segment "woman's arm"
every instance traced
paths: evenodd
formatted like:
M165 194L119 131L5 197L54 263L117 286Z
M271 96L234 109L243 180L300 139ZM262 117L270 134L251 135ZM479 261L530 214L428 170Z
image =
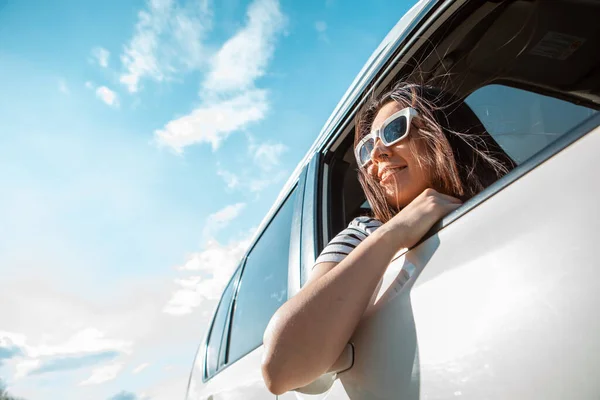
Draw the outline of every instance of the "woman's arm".
M461 205L459 200L428 189L391 220L383 225L363 241L341 263L323 263L316 266L315 273L304 288L277 311L269 323L264 336L265 351L262 369L266 385L272 393L279 394L305 385L313 381L328 370L338 358L357 326L380 279L395 253L400 249L414 245L439 218Z

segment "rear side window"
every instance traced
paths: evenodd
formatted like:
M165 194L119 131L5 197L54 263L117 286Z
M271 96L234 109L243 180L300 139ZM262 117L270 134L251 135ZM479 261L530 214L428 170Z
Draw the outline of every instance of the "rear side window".
M236 272L224 291L216 312L208 339L207 343L206 360L206 376L209 377L213 375L217 371L220 351L220 347L224 331L227 323L233 292L235 287L236 277L239 274Z
M598 111L565 101L531 92L502 85L495 84L482 87L474 92L465 100L482 122L487 130L504 150L518 165L593 115Z
M287 300L288 270L291 228L296 193L295 189L286 200L272 220L248 255L241 279L233 315L229 349L227 360L228 364L242 357L262 344L263 334L270 319L277 309Z

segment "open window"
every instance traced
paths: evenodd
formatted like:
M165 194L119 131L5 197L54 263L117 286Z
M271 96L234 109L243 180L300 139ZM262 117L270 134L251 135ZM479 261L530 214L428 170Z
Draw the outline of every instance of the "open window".
M374 92L381 93L400 80L429 84L440 87L467 102L498 143L517 164L516 170L535 155L546 150L559 139L572 133L577 126L594 117L600 108L600 31L597 27L597 17L600 13L600 2L581 0L515 0L511 1L457 1L438 15L429 19L410 35L399 39L404 41L396 46L396 52L383 61L371 82ZM326 243L355 217L369 212L369 206L357 179L357 167L353 152L353 118L361 104L359 98L345 119L346 124L339 127L325 151L323 174L324 225L328 228L322 241Z

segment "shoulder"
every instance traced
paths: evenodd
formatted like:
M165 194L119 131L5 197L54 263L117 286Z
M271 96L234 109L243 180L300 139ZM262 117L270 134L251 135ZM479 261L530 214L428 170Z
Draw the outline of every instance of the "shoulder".
M332 262L339 263L370 234L383 223L373 218L367 217L358 217L351 221L347 228L336 235L323 250L317 259L314 265L325 262Z
M359 216L351 221L348 227L351 228L355 228L359 229L368 235L381 226L382 222L375 218L367 216Z

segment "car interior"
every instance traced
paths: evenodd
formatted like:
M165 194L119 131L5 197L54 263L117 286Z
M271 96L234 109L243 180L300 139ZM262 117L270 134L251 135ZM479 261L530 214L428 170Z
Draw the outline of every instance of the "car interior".
M514 145L514 151L504 148L518 165L557 138L585 120L594 116L600 108L600 30L597 18L600 14L600 2L591 0L536 0L488 1L457 2L446 10L429 26L420 28L419 34L400 46L398 53L390 57L389 65L380 70L392 71L380 77L374 93L389 89L394 83L401 80L438 86L466 101L481 119L484 125L501 146ZM324 158L328 168L328 231L325 243L345 227L355 216L367 214L370 209L357 179L357 167L353 152L354 129L350 121L330 147ZM570 115L563 118L558 112Z

